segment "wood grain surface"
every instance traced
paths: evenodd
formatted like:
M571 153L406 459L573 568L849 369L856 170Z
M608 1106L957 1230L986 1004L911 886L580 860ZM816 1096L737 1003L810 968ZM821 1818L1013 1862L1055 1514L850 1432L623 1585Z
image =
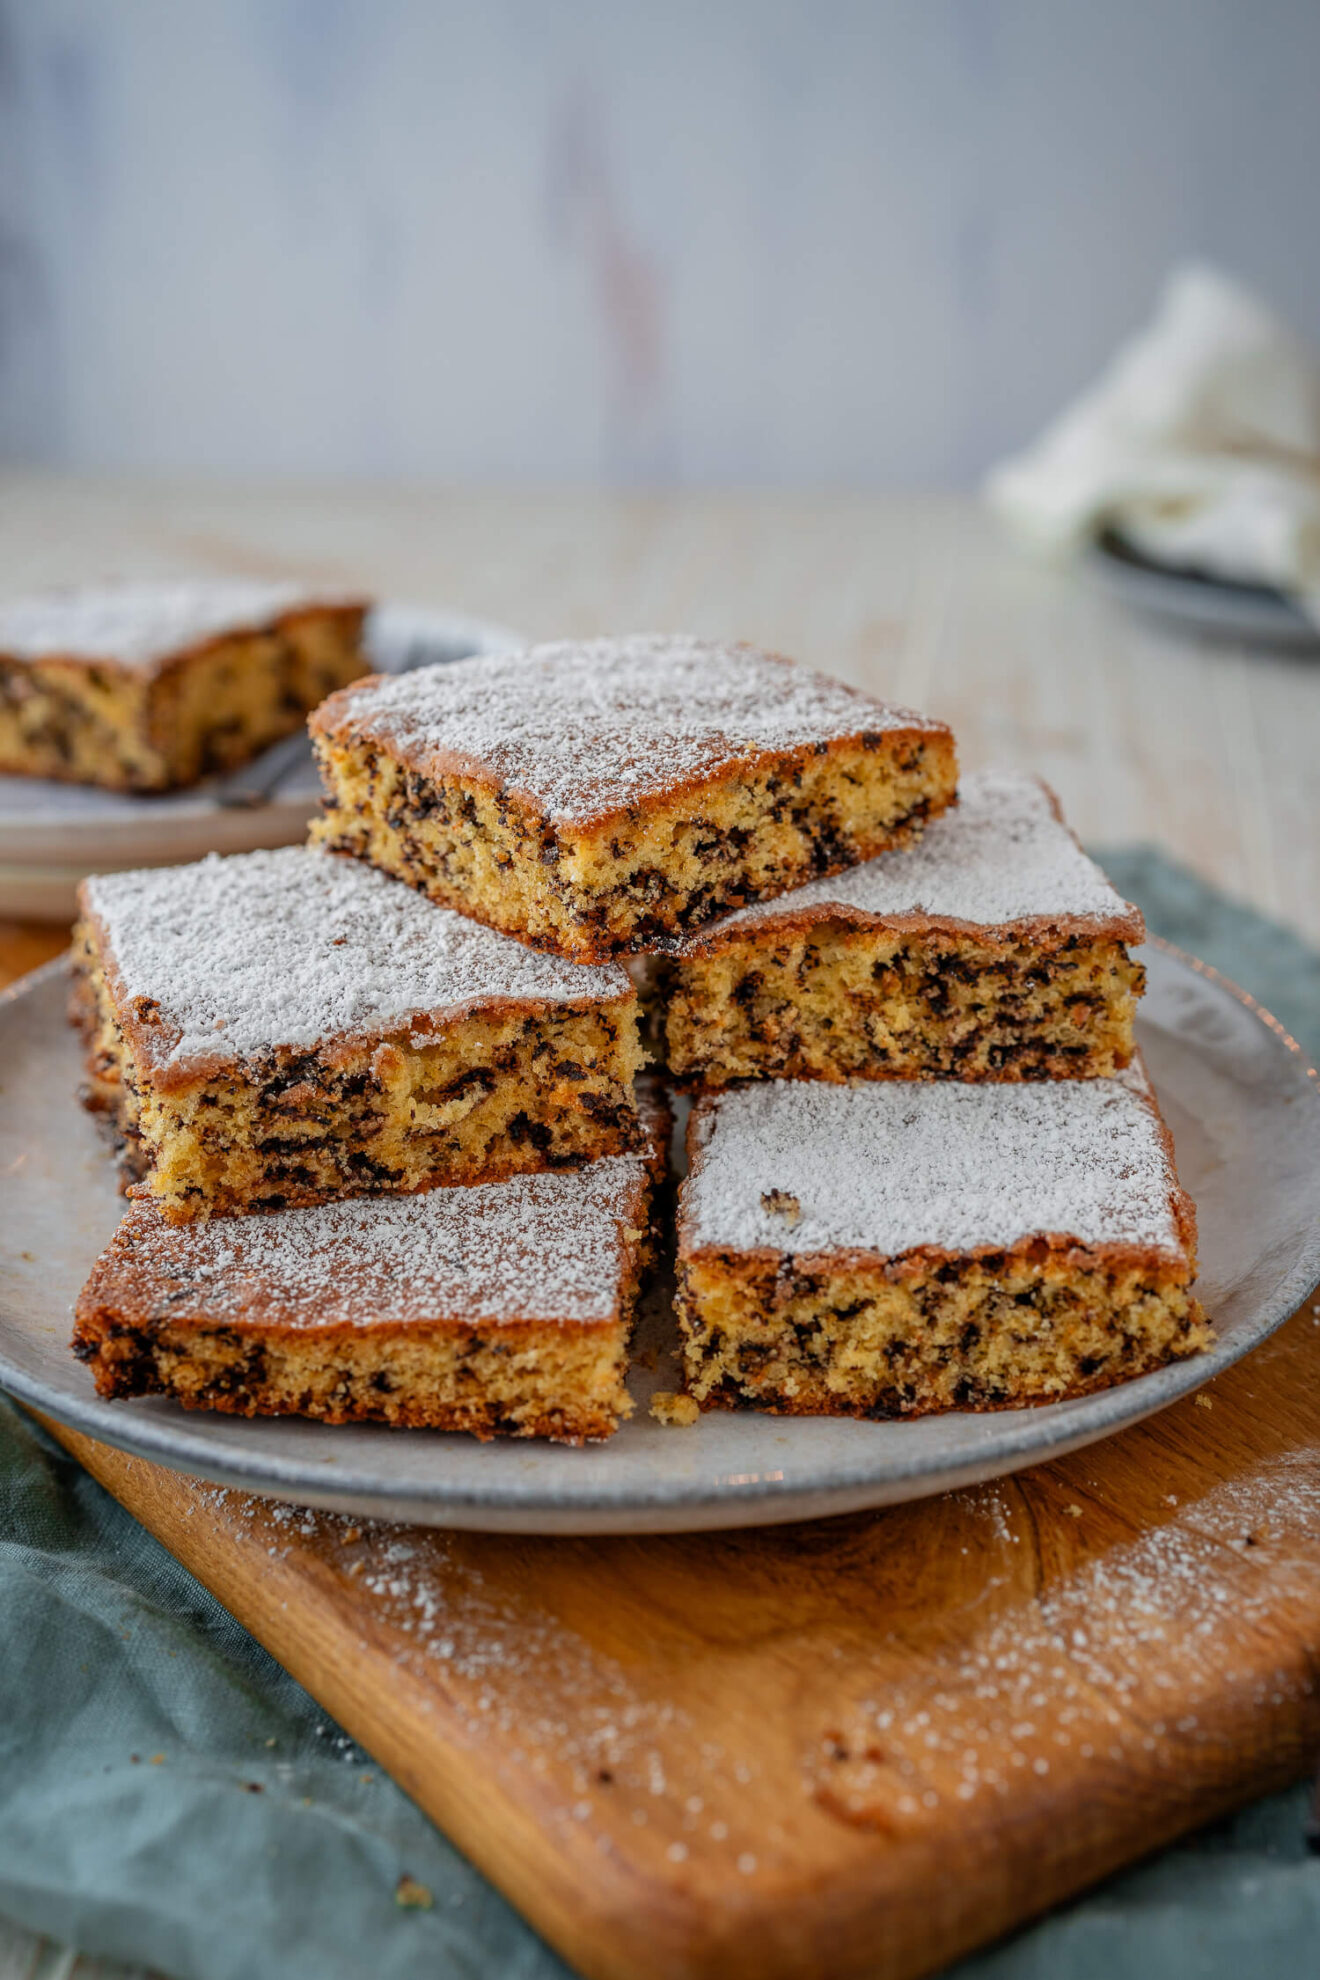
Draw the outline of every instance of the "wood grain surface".
M1008 1481L874 1514L751 1533L605 1540L533 1540L371 1525L282 1508L186 1480L50 1424L51 1431L241 1619L576 1967L593 1980L782 1980L806 1974L908 1980L1003 1932L1134 1857L1308 1769L1320 1741L1320 1314L1311 1308L1205 1391L1119 1438Z
M54 927L0 920L0 989L5 987L22 975L40 966L60 953L69 945L69 931L67 927Z

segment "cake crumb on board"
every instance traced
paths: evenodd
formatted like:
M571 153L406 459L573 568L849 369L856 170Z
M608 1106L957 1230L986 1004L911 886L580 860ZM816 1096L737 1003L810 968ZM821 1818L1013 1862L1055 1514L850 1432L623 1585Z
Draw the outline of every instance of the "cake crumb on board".
M700 1410L697 1404L690 1396L659 1390L651 1399L650 1414L657 1421L669 1427L690 1427L699 1420Z

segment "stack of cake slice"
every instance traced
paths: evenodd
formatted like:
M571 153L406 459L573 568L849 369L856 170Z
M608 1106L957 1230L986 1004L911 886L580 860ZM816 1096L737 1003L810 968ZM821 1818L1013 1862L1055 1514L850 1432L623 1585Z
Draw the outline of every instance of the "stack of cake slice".
M653 1181L669 1132L655 1104L638 1113L633 1086L640 1065L635 988L621 967L563 964L427 901L363 864L296 847L88 881L75 944L79 1014L89 1041L90 1100L110 1118L137 1200L79 1301L76 1346L107 1396L161 1391L193 1406L583 1438L606 1434L626 1408L626 1342L642 1269Z
M615 956L747 899L876 852L949 802L956 774L948 731L747 649L635 640L566 647L365 683L361 700L332 698L316 721L331 797L314 846L88 881L76 941L76 1011L89 1041L89 1099L111 1121L137 1200L80 1299L75 1344L105 1395L164 1392L191 1406L547 1435L575 1442L608 1434L631 1407L622 1379L669 1123L658 1089L639 1088L638 993Z
M623 961L642 977L671 1080L695 1096L678 1224L678 1307L688 1404L876 1415L1058 1398L1195 1350L1207 1336L1193 1298L1193 1219L1131 1041L1141 923L1073 842L1043 786L1005 775L958 781L949 729L745 646L634 638L541 648L342 688L311 719L327 795L311 848L89 882L77 945L93 1099L115 1123L137 1200L80 1301L76 1344L106 1395L162 1391L193 1405L584 1439L607 1435L627 1412L626 1353L669 1125L657 1088L640 1087L639 997Z

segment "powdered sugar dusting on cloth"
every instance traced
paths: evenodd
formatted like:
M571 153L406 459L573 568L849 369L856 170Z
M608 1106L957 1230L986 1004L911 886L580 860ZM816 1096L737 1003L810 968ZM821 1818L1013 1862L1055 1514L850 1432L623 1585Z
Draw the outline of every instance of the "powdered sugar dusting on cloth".
M338 602L334 597L295 584L221 579L128 582L49 593L0 605L0 653L29 661L55 656L147 666L218 635L262 629L295 607Z
M841 738L896 729L939 730L944 726L745 645L721 644L686 637L640 636L542 645L523 653L482 657L342 691L333 701L330 734L352 727L425 771L453 758L529 800L547 817L585 820L663 795L689 780L736 768L768 751L785 751Z
M893 1258L928 1245L955 1253L1006 1248L1038 1234L1068 1235L1083 1245L1129 1244L1184 1255L1172 1203L1175 1180L1143 1075L1132 1070L1118 1078L1005 1086L948 1082L862 1082L846 1086L794 1081L765 1082L708 1099L698 1106L700 1160L682 1190L681 1248L772 1249L799 1255L854 1249ZM761 1200L795 1198L801 1214L793 1225Z
M545 1320L584 1323L608 1321L617 1315L625 1257L624 1231L637 1230L647 1169L638 1157L607 1157L575 1171L522 1175L498 1183L446 1188L404 1198L347 1200L325 1206L176 1227L167 1224L154 1205L135 1202L88 1289L98 1301L161 1304L172 1321L254 1322L302 1328L416 1322L439 1318L482 1322Z
M984 927L1038 917L1129 921L1128 939L1140 939L1139 920L1056 816L1045 787L1033 776L1003 771L981 771L962 779L957 805L930 822L918 843L723 918L680 947L679 953L718 944L724 933L816 909L838 909L850 917L922 915Z
M453 1016L472 1006L512 999L555 1004L580 1000L616 1000L634 995L628 974L616 965L586 966L548 956L440 906L359 861L295 847L228 857L210 856L194 865L99 876L86 882L86 906L104 927L106 952L125 1000L152 999L160 1008L156 1064L239 1057L278 1048L310 1048L336 1035L359 1036L403 1029L412 1018Z

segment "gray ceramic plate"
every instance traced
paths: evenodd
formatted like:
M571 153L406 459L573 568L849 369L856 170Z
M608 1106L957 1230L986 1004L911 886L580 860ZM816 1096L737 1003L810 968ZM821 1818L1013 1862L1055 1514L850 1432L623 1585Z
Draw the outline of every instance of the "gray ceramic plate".
M1320 650L1320 630L1293 601L1269 587L1225 580L1199 571L1169 567L1146 558L1115 531L1105 531L1086 553L1087 567L1101 585L1128 606L1206 638L1243 645L1304 652Z
M1320 1277L1320 1093L1297 1048L1268 1016L1210 971L1152 945L1140 1040L1177 1144L1180 1172L1200 1211L1203 1298L1220 1332L1211 1353L1085 1400L1029 1410L880 1424L711 1413L690 1429L662 1429L645 1411L651 1389L675 1384L664 1354L668 1317L658 1309L645 1322L658 1365L634 1379L639 1413L608 1445L579 1451L509 1442L481 1445L463 1435L188 1413L161 1399L103 1403L67 1347L71 1308L92 1260L113 1231L122 1207L97 1129L72 1098L80 1073L78 1045L64 1023L65 964L52 964L0 998L0 1383L25 1402L101 1439L186 1472L263 1495L389 1519L527 1533L649 1532L771 1523L899 1502L993 1477L1082 1446L1156 1411L1237 1360L1289 1316Z

